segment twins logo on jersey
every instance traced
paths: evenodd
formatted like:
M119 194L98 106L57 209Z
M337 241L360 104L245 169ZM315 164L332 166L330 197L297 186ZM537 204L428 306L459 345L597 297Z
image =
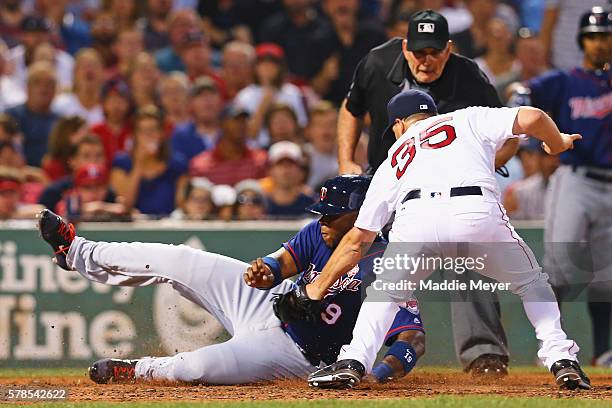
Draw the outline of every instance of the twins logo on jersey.
M612 112L612 93L593 98L589 97L580 97L578 96L570 98L568 102L571 108L571 119L586 119L590 118L595 119L602 119Z
M325 297L333 296L345 290L354 292L358 291L362 281L356 277L359 271L359 266L357 265L349 271L335 282L329 289ZM315 265L311 263L303 275L303 281L307 284L316 280L320 274L320 272L315 270Z

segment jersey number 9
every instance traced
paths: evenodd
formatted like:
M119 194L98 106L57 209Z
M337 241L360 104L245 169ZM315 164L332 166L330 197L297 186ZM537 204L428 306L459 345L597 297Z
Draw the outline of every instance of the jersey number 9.
M325 310L325 311L321 313L321 319L329 325L335 324L340 317L342 313L341 307L334 303L330 303Z

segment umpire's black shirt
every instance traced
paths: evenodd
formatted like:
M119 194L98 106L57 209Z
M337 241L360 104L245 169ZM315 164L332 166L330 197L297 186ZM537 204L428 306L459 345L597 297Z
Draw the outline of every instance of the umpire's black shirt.
M495 89L473 61L459 55L451 54L439 79L429 84L418 84L414 79L402 52L402 38L395 38L371 50L359 63L355 71L352 84L346 99L346 107L354 116L361 117L369 112L372 121L369 133L368 158L369 165L375 170L385 160L389 149L395 141L394 139L381 140L381 135L388 124L386 108L389 100L403 89L418 88L428 92L436 101L439 113L446 113L471 106L480 106L499 107L503 106Z

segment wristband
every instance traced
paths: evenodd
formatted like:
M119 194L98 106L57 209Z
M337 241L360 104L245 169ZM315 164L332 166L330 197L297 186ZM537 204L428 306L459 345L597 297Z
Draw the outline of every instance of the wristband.
M414 349L410 343L403 341L395 341L389 349L385 355L385 357L390 355L395 357L402 363L404 370L404 375L408 374L415 366L417 362L417 355Z
M269 267L274 277L274 280L271 287L264 290L271 289L279 285L283 281L280 264L276 258L269 256L263 257L263 262Z
M375 366L372 371L372 375L376 378L379 383L384 383L393 378L393 368L383 361Z

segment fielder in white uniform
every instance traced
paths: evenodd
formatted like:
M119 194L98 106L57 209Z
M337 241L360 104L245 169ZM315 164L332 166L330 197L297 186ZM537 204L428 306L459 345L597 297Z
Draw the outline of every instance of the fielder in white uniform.
M388 104L389 126L397 140L390 150L387 158L376 172L354 227L342 240L317 280L305 288L310 299L319 299L332 282L353 264L395 210L396 214L389 237L391 242L384 257L393 257L398 253L416 257L457 257L457 247L465 247L467 257L488 254L482 274L500 282L508 283L511 291L521 297L527 315L541 344L538 355L543 364L552 371L560 387L590 389L590 382L577 363L578 345L568 338L560 325L560 312L548 279L529 248L511 225L502 204L494 173L494 153L506 140L520 134L530 134L544 142L543 146L548 154L557 154L571 148L580 135L561 134L549 116L536 108L497 108L473 107L438 116L434 101L423 91L410 90L393 97ZM404 286L398 291L392 284L406 280L418 283L428 277L434 270L418 267L410 271L398 266L379 275L379 285L371 285L355 326L352 343L343 347L337 362L312 374L309 379L311 385L321 387L331 385L336 389L340 381L351 387L370 369L401 299L413 293Z

